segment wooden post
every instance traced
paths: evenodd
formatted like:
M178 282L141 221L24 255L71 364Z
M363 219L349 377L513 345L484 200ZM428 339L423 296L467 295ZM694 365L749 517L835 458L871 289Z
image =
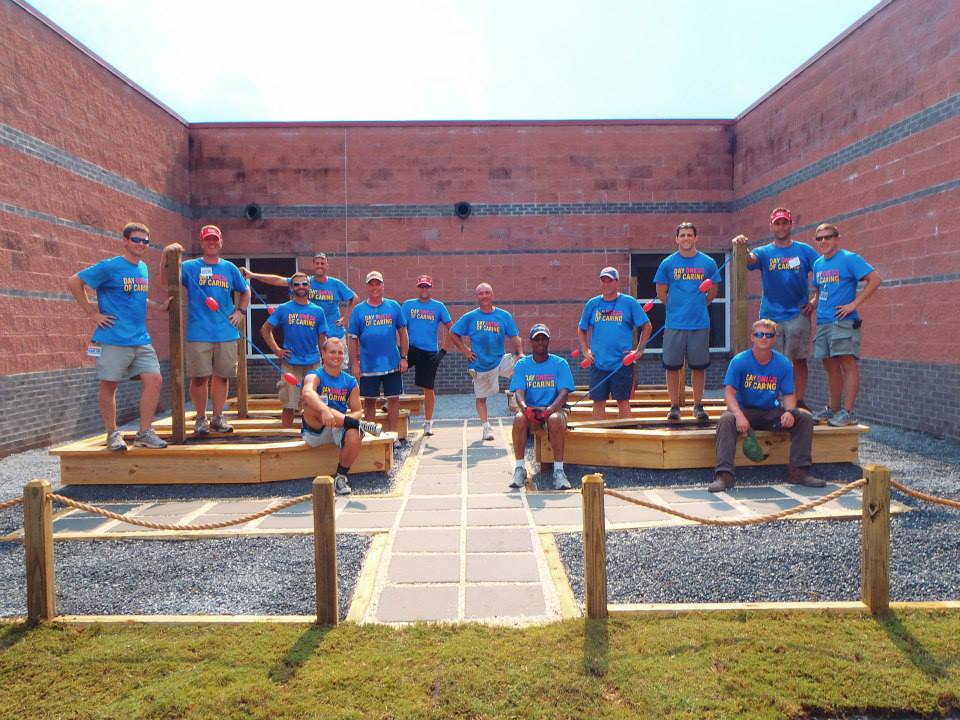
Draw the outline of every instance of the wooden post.
M30 480L24 488L24 542L26 569L27 595L27 612L28 624L35 625L40 622L52 620L56 616L55 597L55 574L53 548L51 486L47 480Z
M186 438L185 415L185 406L186 400L185 381L183 329L183 288L181 280L182 251L174 249L167 252L165 257L168 276L168 296L172 298L169 308L169 360L170 364L172 437L173 444L183 444Z
M339 621L336 539L334 514L335 510L334 479L328 476L319 476L314 479L312 487L314 520L317 623L328 625L337 625Z
M238 369L236 382L237 386L237 417L242 419L249 417L248 398L249 400L248 383L247 346L247 333L246 316L238 329L241 335L237 342ZM236 307L240 293L234 292L234 302Z
M582 481L582 491L584 547L584 587L587 617L593 619L608 617L607 600L606 549L605 540L604 482L601 474L593 474L584 477Z
M866 465L863 470L868 483L863 488L862 533L862 600L874 615L886 613L889 609L890 516L890 470L882 465Z
M749 251L746 245L738 244L734 246L731 262L733 278L729 300L732 304L731 313L731 329L732 349L735 354L747 349L750 345L748 338L748 325L747 258Z

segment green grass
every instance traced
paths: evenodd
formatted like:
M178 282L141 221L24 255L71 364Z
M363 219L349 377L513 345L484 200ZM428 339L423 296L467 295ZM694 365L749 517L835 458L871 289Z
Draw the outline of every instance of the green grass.
M345 625L335 629L288 625L192 626L103 625L83 627L52 625L29 631L21 625L0 626L0 718L561 718L774 718L862 711L936 714L960 709L960 612L900 611L880 623L868 617L815 614L700 614L669 618L643 617L597 622L571 621L528 629L420 625L400 630L379 626Z

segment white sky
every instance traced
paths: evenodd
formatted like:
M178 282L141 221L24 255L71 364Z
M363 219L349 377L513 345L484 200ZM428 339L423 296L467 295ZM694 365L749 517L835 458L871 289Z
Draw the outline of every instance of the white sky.
M271 3L244 0L33 0L32 6L190 122L465 119L734 118L873 7L877 0L804 0L787 4L766 0L414 0L327 1L281 0Z

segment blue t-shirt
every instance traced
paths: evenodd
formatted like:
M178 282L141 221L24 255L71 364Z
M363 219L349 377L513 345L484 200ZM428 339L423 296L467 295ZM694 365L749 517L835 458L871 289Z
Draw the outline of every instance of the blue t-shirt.
M309 301L322 309L326 317L328 329L327 336L341 338L345 335L345 330L336 324L341 319L340 303L352 300L356 295L347 285L337 278L327 276L327 281L319 282L314 275L310 277ZM288 286L292 286L292 278L288 278Z
M751 348L735 355L731 360L725 373L724 384L735 388L737 401L742 408L768 409L780 407L780 396L794 393L794 373L792 363L786 356L774 351L770 360L766 365L758 363Z
M695 256L688 258L682 256L678 251L667 257L659 266L653 282L668 286L665 329L692 330L709 329L710 321L706 299L707 293L700 292L699 286L705 279L711 278L716 284L720 279L716 262L706 254L698 251Z
M837 320L835 313L837 307L851 302L855 299L858 283L875 269L856 253L840 248L830 259L820 256L813 265L815 286L819 289L817 316L818 324L826 324ZM845 317L851 320L859 319L859 313L855 311Z
M410 345L427 352L438 352L438 331L439 323L447 324L451 322L451 317L444 303L434 299L423 302L418 297L403 302L402 311L408 327Z
M80 279L87 285L96 290L99 312L114 317L114 324L108 328L97 327L94 331L92 338L96 343L121 346L137 346L150 344L151 340L146 325L146 305L149 291L148 268L143 261L133 264L120 255L97 263L79 272Z
M329 407L345 414L349 413L349 397L353 389L358 386L358 381L350 374L342 370L338 375L332 376L323 367L307 372L304 377L304 381L311 375L316 375L320 378L316 389L317 393L325 403Z
M505 353L505 338L520 335L511 313L495 306L491 312L485 313L479 308L469 311L459 318L452 328L453 332L459 336L469 337L471 348L478 358L469 366L480 372L485 372L498 367Z
M304 365L317 364L320 360L318 342L319 336L327 332L326 318L322 309L312 303L300 304L290 301L277 307L268 318L267 322L274 327L283 326L283 348L289 349L292 353L287 362L291 364Z
M759 261L747 265L748 270L760 269L763 289L759 317L779 322L790 320L800 315L803 306L809 302L809 275L816 260L820 257L816 250L806 243L792 241L790 245L782 248L773 243L762 246L752 251Z
M549 354L543 363L537 363L532 355L526 356L516 363L510 385L512 391L523 390L526 404L535 407L548 407L557 397L560 390L565 388L571 392L576 390L571 370L566 360L554 354Z
M609 371L621 366L623 358L634 346L633 328L641 327L649 321L648 317L637 299L621 293L612 301L605 301L602 296L593 297L586 303L579 322L579 328L585 332L592 327L590 347L599 369Z
M406 321L399 305L396 301L384 298L381 304L374 307L367 301L361 302L353 308L349 321L349 334L359 339L361 374L364 376L385 374L399 370L400 355L397 343L397 330L406 327Z
M249 285L232 262L221 259L215 264L207 264L202 257L182 262L182 284L186 288L188 300L188 315L186 340L190 342L223 342L240 339L239 331L229 322L229 317L234 311L233 291L244 293ZM213 311L206 304L206 297L213 297L219 305L219 311Z

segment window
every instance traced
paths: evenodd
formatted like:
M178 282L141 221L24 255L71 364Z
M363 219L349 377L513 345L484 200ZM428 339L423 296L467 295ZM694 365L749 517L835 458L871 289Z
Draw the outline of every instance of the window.
M247 314L247 335L249 340L260 352L248 346L248 358L260 357L261 353L274 357L260 335L260 329L268 316L268 306L276 306L289 300L289 288L270 285L261 282L251 281L251 301ZM253 272L277 275L286 278L290 277L297 269L296 258L260 258L224 257L239 267L246 267ZM275 328L273 334L278 344L282 346L283 342L282 328Z
M726 265L721 272L721 280L716 297L709 307L711 324L710 341L710 351L715 352L728 352L730 347L729 320L729 302L730 266ZM631 255L631 275L636 284L636 297L643 303L657 297L654 277L661 262L668 256L664 253L637 253ZM655 333L663 326L665 319L665 308L658 301L648 313ZM662 353L662 342L663 334L661 331L647 346L649 352L656 354ZM721 267L727 260L728 254L724 253L710 252L706 253Z

